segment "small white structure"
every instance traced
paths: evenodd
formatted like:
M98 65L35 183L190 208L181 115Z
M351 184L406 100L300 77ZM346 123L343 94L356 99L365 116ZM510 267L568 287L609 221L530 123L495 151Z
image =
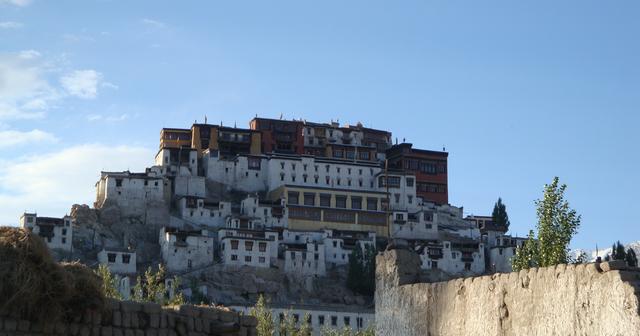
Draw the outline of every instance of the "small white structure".
M144 214L148 202L164 202L164 184L163 177L154 169L149 169L144 173L132 173L128 171L120 172L101 172L100 180L96 184L96 201L94 205L97 208L102 208L107 201L113 201L119 206L124 215L139 215Z
M205 266L212 264L214 260L214 238L209 236L208 230L185 230L169 227L163 227L160 231L159 244L160 242L162 258L168 271L173 272L177 272Z
M180 215L182 219L188 222L207 226L213 228L219 228L224 227L231 213L232 204L229 202L208 202L204 197L190 196L183 196L178 198L177 204Z
M512 258L515 256L517 247L521 247L528 238L523 238L513 237L509 235L502 235L495 238L495 242L488 248L489 252L488 254L489 260L489 267L488 271L493 272L512 272Z
M376 236L374 232L349 231L325 229L323 241L325 246L325 258L326 262L335 265L343 265L348 263L349 257L355 248L358 248L365 252L368 246L375 249L376 245Z
M485 268L484 245L478 241L473 239L447 235L444 236L442 241L416 241L414 247L416 251L420 256L422 269L439 269L451 275L473 275L484 274Z
M284 244L284 271L289 274L302 277L309 276L326 276L325 247L323 243L311 242L307 243L297 244L292 243Z
M107 266L112 273L119 274L135 274L137 270L136 267L136 254L133 250L118 248L103 248L103 250L98 253L98 259L99 263Z
M278 250L278 232L269 230L262 230L258 231L249 229L226 228L218 231L218 235L220 250L220 256L224 265L263 267L269 267L277 262Z
M197 150L193 148L182 148L162 147L155 156L155 164L162 168L162 174L168 176L189 175L194 176L198 176L198 163Z
M40 236L45 242L50 249L59 249L67 251L72 251L72 238L73 234L72 223L72 218L69 216L65 216L61 218L47 217L38 217L36 213L25 213L19 218L20 225L23 229L27 229Z
M366 330L375 327L375 313L373 309L358 307L337 306L301 305L294 305L290 306L270 306L274 323L278 326L283 321L286 315L291 316L296 322L298 328L304 321L305 316L308 316L312 331L312 336L320 336L325 329L341 331L346 328L356 331ZM233 310L249 313L251 306L230 306Z

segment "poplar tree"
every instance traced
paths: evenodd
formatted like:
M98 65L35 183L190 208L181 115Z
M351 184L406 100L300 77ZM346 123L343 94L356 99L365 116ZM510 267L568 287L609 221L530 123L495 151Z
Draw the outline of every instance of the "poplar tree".
M512 267L514 271L535 267L544 267L570 262L569 249L569 244L572 238L576 234L581 222L581 218L565 199L564 194L567 186L565 184L559 185L559 178L555 177L552 183L544 187L543 198L535 202L537 209L537 237L531 230L528 239L522 246L518 248L512 260Z
M503 203L501 198L499 198L497 202L494 204L494 208L492 214L492 219L494 224L498 226L501 226L506 227L507 231L509 229L510 223L506 209L506 207Z
M629 267L636 267L638 266L638 262L637 257L635 251L631 248L629 248L626 253L626 261Z
M267 306L266 300L263 295L260 295L256 304L250 311L249 314L257 319L258 325L256 326L257 336L273 336L275 333L275 324L273 320L272 312Z

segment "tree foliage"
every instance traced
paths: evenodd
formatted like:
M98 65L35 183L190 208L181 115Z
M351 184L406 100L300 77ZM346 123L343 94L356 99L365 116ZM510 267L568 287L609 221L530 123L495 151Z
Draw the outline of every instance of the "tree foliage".
M374 247L367 244L364 250L358 247L355 248L349 257L347 281L347 287L355 293L371 296L375 293L375 259L376 251Z
M537 237L533 231L529 231L529 238L522 246L517 249L516 254L512 260L512 267L514 271L535 267L545 267L570 262L569 251L569 244L572 238L577 232L582 218L569 205L564 196L566 184L559 185L559 178L555 177L552 183L544 187L543 199L535 201L537 209Z
M618 241L612 245L611 259L614 260L625 260L626 258L626 254L624 246L619 242L621 241Z
M492 214L492 220L495 225L504 227L508 230L510 223L506 209L506 207L503 203L501 198L499 198L497 202L494 204L494 208Z
M118 289L118 279L112 274L107 266L102 264L94 271L102 280L102 291L105 297L120 300L124 299Z
M626 253L626 257L625 259L629 267L638 267L638 260L635 251L631 248L629 248Z
M180 279L174 276L172 288L170 290L174 292L170 294L165 285L166 271L163 265L159 264L156 272L150 267L146 270L142 277L138 275L133 291L132 300L140 302L154 302L163 305L177 305L185 303L185 299L182 293L176 291L180 284Z
M271 310L267 307L267 301L262 294L260 295L254 307L250 310L249 314L257 319L258 323L256 329L258 336L273 336L275 333L275 326Z

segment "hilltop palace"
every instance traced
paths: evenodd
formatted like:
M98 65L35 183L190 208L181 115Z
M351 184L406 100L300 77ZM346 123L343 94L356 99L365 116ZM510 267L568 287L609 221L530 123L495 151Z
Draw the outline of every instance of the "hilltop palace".
M507 228L496 225L486 216L463 216L463 208L449 205L448 184L448 152L414 148L410 143L393 143L391 132L364 127L360 122L356 126L293 120L253 118L248 129L196 123L189 129L167 128L161 129L159 146L154 165L143 172L103 172L96 184L96 210L117 204L123 216L139 216L147 226L155 228L162 260L168 271L177 274L215 264L277 269L297 277L312 278L325 277L331 269L348 263L350 253L370 245L381 251L390 237L404 239L420 255L421 267L456 276L464 276L511 271L510 258L523 240L506 235ZM33 213L25 213L20 219L20 224L43 237L50 248L71 251L73 233L71 217L57 218L41 217ZM98 261L108 266L115 274L136 274L136 251L123 242L120 246L104 247L98 255ZM373 312L328 311L312 318L312 325L363 328L373 319ZM149 206L167 208L168 216L147 215Z

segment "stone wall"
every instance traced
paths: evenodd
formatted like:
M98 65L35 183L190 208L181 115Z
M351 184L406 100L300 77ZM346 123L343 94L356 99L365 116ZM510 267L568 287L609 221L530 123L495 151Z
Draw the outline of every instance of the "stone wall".
M184 305L164 308L156 304L150 303L143 304L127 301L109 301L106 308L101 311L88 311L81 316L76 316L72 321L52 323L37 323L13 317L0 317L0 336L17 335L70 335L93 336L196 336L215 335L246 336L257 335L255 329L257 322L255 318L225 309Z
M640 335L640 268L629 269L617 262L595 264L565 265L478 277L452 280L447 282L425 283L425 275L419 272L419 257L411 250L398 249L386 251L377 256L376 289L376 336L446 335Z

